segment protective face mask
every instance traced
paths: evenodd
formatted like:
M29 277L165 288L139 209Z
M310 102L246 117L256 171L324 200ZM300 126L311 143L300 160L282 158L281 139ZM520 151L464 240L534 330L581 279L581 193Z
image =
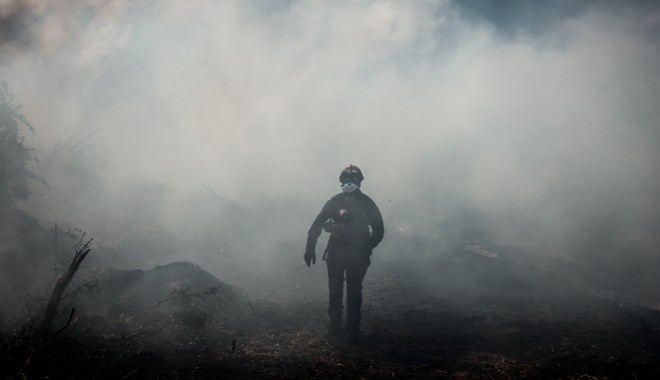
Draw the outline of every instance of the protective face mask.
M356 184L352 182L347 182L341 186L343 192L347 193L351 193L358 189L359 186Z

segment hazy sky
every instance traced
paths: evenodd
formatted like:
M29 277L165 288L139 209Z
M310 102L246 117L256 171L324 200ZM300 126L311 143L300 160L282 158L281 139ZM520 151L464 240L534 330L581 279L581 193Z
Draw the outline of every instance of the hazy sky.
M431 193L460 197L482 206L521 205L557 202L567 208L595 199L593 209L605 203L643 220L657 214L660 173L660 52L659 47L660 9L634 2L616 7L598 2L502 2L499 7L483 1L466 1L460 5L444 1L164 1L142 2L119 1L63 2L0 0L0 79L8 82L36 131L34 144L45 151L59 138L81 138L89 135L100 159L115 173L142 173L181 189L198 188L201 181L234 198L245 192L294 194L323 199L339 190L337 176L342 167L353 162L365 170L365 189L378 200L406 199Z

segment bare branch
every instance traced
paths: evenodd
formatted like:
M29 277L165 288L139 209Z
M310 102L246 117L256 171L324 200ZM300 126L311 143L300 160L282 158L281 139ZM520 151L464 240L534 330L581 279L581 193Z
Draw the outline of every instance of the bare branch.
M58 330L55 334L56 335L58 335L60 333L70 325L73 319L74 314L76 310L74 306L72 309L69 317L66 324Z
M38 338L43 338L49 333L51 325L56 315L58 306L62 298L62 294L79 268L82 262L91 251L90 245L92 241L92 238L83 244L84 232L75 247L75 254L67 270L58 280L52 292L44 314L43 319L39 326L36 330L35 335ZM73 311L71 316L73 316Z

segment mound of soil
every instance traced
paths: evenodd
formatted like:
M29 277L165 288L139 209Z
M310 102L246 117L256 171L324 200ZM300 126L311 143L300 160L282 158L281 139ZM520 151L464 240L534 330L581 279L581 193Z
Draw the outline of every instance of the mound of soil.
M77 283L79 292L72 306L76 305L81 312L80 324L104 336L110 336L132 334L136 331L145 329L160 331L160 335L175 336L188 329L202 330L212 325L225 324L242 320L246 311L247 299L239 290L226 284L197 265L189 262L176 262L147 270L122 270L109 268L87 271Z
M120 307L143 306L186 291L217 289L216 294L225 304L233 304L239 302L241 295L239 290L226 284L197 265L182 261L156 267L147 271L138 269L130 270L124 270L112 268L93 268L81 274L80 279L76 281L78 286L85 286L83 294L90 299L102 300L109 303L116 308Z

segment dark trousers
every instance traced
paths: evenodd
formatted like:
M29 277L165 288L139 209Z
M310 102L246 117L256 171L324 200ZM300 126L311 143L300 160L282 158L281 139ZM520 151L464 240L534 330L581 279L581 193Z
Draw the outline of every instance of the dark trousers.
M343 249L334 250L328 254L326 261L328 270L329 286L329 306L328 311L332 328L337 328L341 326L342 309L343 287L344 281L346 281L346 327L349 332L358 332L361 318L362 290L362 283L370 263L369 257L363 250L353 249L347 246Z

